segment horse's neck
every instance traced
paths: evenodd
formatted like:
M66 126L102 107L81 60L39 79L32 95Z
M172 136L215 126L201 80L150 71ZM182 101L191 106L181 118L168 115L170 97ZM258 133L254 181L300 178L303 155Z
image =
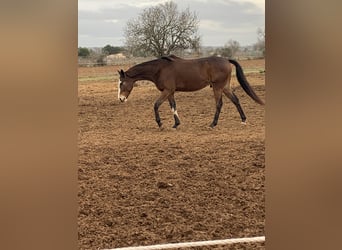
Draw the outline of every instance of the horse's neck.
M158 65L153 63L143 63L135 66L128 70L127 73L129 76L130 77L135 79L135 81L142 80L156 81L155 80L156 74L159 69Z

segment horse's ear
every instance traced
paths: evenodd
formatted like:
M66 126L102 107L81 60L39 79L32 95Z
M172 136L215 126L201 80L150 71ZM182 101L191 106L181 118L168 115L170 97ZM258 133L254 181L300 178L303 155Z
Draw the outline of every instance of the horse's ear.
M125 77L125 73L122 69L119 71L118 72L123 79Z

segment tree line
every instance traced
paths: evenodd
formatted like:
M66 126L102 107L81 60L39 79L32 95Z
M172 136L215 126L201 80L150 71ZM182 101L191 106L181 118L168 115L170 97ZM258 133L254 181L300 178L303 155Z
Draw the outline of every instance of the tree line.
M189 7L184 10L179 10L176 3L171 1L144 9L136 18L129 20L124 28L125 43L124 47L118 47L107 45L102 48L101 53L102 58L108 55L122 53L135 57L155 56L158 57L171 54L177 54L179 55L185 51L189 53L200 55L203 50L200 37L198 33L199 24L199 20L196 13L190 11ZM216 49L211 54L232 58L242 49L238 41L231 39L221 47ZM263 57L265 54L265 31L260 28L256 31L258 41L253 45L253 49L262 53ZM92 53L91 49L79 47L78 52L79 57L89 57Z
M108 44L109 45L104 46L101 50L101 54L106 56L109 55L120 53L124 52L125 51L124 47L113 46ZM81 57L88 57L92 55L93 54L98 54L98 52L88 48L84 47L79 47L78 50L78 56Z

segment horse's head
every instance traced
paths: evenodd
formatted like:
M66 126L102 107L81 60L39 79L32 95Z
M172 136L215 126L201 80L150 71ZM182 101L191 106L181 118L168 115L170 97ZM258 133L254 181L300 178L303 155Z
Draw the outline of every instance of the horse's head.
M127 100L127 99L133 88L134 82L134 80L126 75L126 74L121 68L121 71L118 71L120 76L118 86L118 99L122 102L128 101Z

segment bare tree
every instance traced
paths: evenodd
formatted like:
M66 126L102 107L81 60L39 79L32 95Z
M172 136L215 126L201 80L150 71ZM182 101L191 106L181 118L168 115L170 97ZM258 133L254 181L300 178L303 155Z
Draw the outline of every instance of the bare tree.
M230 39L226 44L225 46L229 48L230 48L230 49L232 53L231 57L235 57L236 53L240 50L240 46L241 47L239 42L235 40Z
M254 49L262 52L264 57L265 55L265 30L264 30L260 28L258 28L257 33L258 39L257 43L254 44Z
M238 41L230 39L224 46L223 48L218 49L217 54L218 52L221 56L230 58L234 58L236 54L239 50L240 49L240 45Z
M176 3L171 1L164 4L160 4L154 7L147 8L135 19L128 21L124 31L126 45L128 50L135 55L140 54L159 56L167 55L178 50L189 49L193 49L198 50L200 39L197 33L198 31L198 24L199 22L195 13L191 13L189 9L179 12Z

